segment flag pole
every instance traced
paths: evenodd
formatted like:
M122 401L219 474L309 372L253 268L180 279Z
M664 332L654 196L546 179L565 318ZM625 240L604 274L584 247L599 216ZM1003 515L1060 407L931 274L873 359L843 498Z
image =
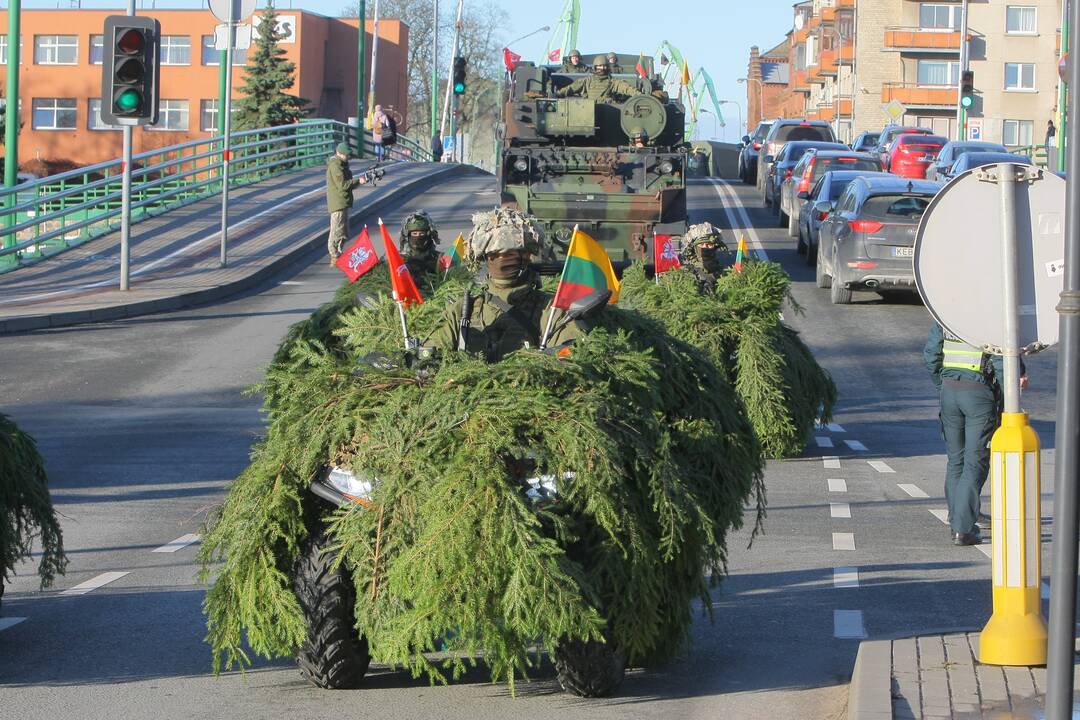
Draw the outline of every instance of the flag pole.
M408 332L404 307L404 302L400 300L396 302L398 309L404 337L405 351L407 352L411 349L409 340L410 340Z
M554 318L554 313L555 307L553 302L549 311L547 323L540 345L540 350L546 349ZM566 260L564 260L564 267L560 277L560 285L564 276L567 263L572 253L578 232L579 225L575 224L574 228L568 248ZM556 290L556 297L559 291Z

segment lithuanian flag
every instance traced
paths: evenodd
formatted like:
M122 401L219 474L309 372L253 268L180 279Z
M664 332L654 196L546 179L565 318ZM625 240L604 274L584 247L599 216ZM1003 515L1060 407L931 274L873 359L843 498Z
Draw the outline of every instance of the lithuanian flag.
M439 261L439 270L446 272L452 267L457 266L462 264L465 252L465 247L463 235L459 233L454 242L448 251L440 256Z
M610 304L617 302L620 290L620 284L615 274L610 258L602 247L591 237L575 227L569 246L566 259L553 302L553 306L566 311L574 301L597 290L607 289L611 291Z

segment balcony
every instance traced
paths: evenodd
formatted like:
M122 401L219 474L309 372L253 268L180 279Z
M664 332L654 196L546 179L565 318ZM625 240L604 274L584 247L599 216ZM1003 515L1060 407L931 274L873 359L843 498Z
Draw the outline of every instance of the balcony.
M960 53L961 41L961 33L957 31L944 31L926 30L918 28L906 28L894 27L885 29L884 40L884 50L908 53Z
M835 7L838 9L854 9L856 6L856 0L836 0Z
M888 103L895 100L909 108L933 108L956 107L958 91L956 87L926 87L908 83L884 83L882 87L881 98L882 103Z
M806 69L795 71L791 77L791 90L798 92L809 92L810 89L808 79L810 70Z
M836 104L820 107L806 114L808 119L815 119L829 121L833 121L836 117ZM840 118L850 118L852 115L852 106L850 100L840 100Z

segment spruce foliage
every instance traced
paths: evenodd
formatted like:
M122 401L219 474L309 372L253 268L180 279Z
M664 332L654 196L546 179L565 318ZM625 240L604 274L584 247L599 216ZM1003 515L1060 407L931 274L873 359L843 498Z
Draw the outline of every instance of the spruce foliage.
M287 579L305 536L327 529L355 581L357 630L367 636L374 659L444 682L482 657L494 680L515 681L537 661L527 650L537 643L549 648L561 638L603 639L626 651L632 663L668 657L685 645L695 597L707 600L709 588L726 570L726 534L743 523L744 505L753 498L763 512L762 462L756 437L734 391L704 352L667 334L657 321L634 311L608 307L595 330L575 345L570 359L521 350L493 366L455 352L423 371L358 363L373 353L401 356L400 326L394 304L383 294L376 303L347 307L334 321L333 340L295 334L285 361L271 365L262 387L270 427L220 510L208 523L201 551L205 580L214 580L204 603L215 670L249 661L246 648L265 656L292 655L304 636L304 621ZM376 479L372 506L328 511L314 518L307 485L328 462ZM422 338L435 330L448 303L460 298L466 281L452 276L422 305L408 310L411 333ZM537 502L527 495L526 477L554 478L558 499ZM446 659L436 663L426 654L444 650Z
M767 458L793 457L803 452L817 421L829 421L837 390L826 370L820 367L797 333L782 322L781 313L786 303L795 313L801 310L790 294L790 279L778 264L751 261L744 263L742 272L726 271L718 278L715 293L699 293L696 278L687 270L675 270L661 275L659 284L647 279L641 263L629 268L623 276L620 303L657 318L670 334L705 350L735 388L744 405Z
M10 577L19 561L30 558L35 538L40 546L41 556L37 567L42 589L50 585L58 574L63 574L67 561L63 551L62 532L51 503L43 460L32 437L20 430L10 418L0 413L0 594L2 594L2 581Z
M254 53L249 56L246 71L245 83L239 90L243 96L239 101L234 123L234 130L248 130L296 123L307 114L309 101L286 93L295 83L295 63L285 59L286 52L279 44L283 36L277 27L277 13L271 0L263 13L258 27Z

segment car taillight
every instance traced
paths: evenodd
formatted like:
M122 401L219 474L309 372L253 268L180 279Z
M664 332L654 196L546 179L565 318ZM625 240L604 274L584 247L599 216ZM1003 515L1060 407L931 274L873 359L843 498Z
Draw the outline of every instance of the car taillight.
M854 163L858 161L858 158L846 157L840 157L835 160L836 162L847 163Z
M754 142L753 145L753 149L756 150L760 150L762 145L760 142Z
M847 263L848 267L856 269L872 269L877 267L879 265L875 262L867 261L852 261Z
M819 220L825 220L828 214L827 211L819 211Z
M789 169L785 171L784 178L783 178L785 181L791 178L793 174L793 169Z
M805 170L798 187L798 192L809 192L810 188L811 178L813 171L813 163L810 163Z
M853 231L863 233L872 233L880 230L885 226L881 222L865 220L854 220L849 221L849 225Z

